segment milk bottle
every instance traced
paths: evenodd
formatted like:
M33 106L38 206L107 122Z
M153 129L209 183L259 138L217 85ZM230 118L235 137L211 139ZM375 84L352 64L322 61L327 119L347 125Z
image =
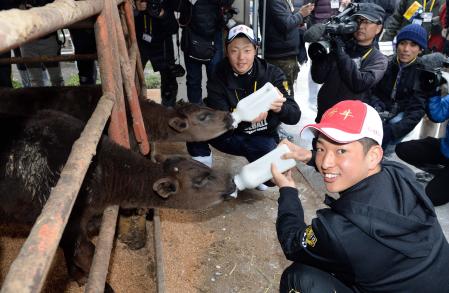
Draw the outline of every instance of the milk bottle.
M271 169L271 164L274 163L277 168L280 172L284 172L297 165L294 159L282 159L282 156L287 153L291 152L287 145L281 144L275 149L270 152L257 160L251 163L244 166L238 174L234 176L234 181L239 191L246 189L254 188L260 184L263 183L272 178ZM237 192L231 196L237 197Z
M270 83L266 83L263 87L239 101L235 109L231 114L234 120L233 125L236 128L241 121L251 121L255 119L258 115L269 110L271 104L279 95L277 89Z

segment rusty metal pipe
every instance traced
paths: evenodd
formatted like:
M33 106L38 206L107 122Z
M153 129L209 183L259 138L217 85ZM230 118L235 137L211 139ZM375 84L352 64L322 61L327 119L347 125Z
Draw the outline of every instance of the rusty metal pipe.
M110 206L105 209L103 213L102 226L99 234L94 256L89 275L89 281L86 285L84 293L93 293L104 292L105 282L108 271L108 266L103 264L106 260L108 264L111 254L116 224L119 210L119 206Z
M0 12L0 53L11 49L31 40L38 38L79 21L100 13L103 7L103 1L91 0L80 1L68 0L55 0L55 2L46 5L42 7L38 7L27 10L12 9ZM125 0L112 0L116 5L121 3Z
M74 144L71 153L56 185L52 190L44 208L35 223L27 239L23 245L17 257L12 264L6 277L1 290L2 293L31 292L40 292L43 286L64 229L69 217L78 193L93 156L95 155L97 145L109 116L114 103L114 98L107 92L100 100L96 109L86 125L80 137Z
M57 62L67 62L81 60L97 60L97 54L73 54L71 55L48 56L23 57L0 58L0 64L27 64L36 63Z
M140 86L140 96L146 98L146 83L144 73L144 69L141 60L140 52L138 48L136 34L133 11L130 0L126 0L123 5L123 8L125 13L126 25L128 29L131 43L131 48L134 47L137 49L135 50L136 56L136 65L137 75L139 80ZM132 72L135 72L135 69L132 68ZM134 67L134 62L130 64Z
M144 125L137 93L134 81L134 77L131 70L128 57L128 54L122 28L120 22L119 15L117 9L112 11L117 37L117 41L119 52L122 76L123 78L124 86L129 105L133 123L133 128L137 142L139 146L140 151L144 156L150 152L147 134Z

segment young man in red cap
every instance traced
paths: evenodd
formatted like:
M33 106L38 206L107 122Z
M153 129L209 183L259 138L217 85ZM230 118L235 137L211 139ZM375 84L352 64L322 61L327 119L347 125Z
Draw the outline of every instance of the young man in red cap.
M327 196L325 202L330 208L319 210L309 226L304 221L304 214L294 182L289 172L285 175L279 173L273 165L272 170L275 182L280 188L279 208L276 226L279 240L286 257L294 263L283 272L279 292L408 292L449 292L449 245L444 236L431 202L415 179L413 172L403 165L392 161L382 161L382 121L374 108L360 101L347 100L338 103L325 112L320 123L306 126L302 131L313 131L317 138L316 154L287 142L292 152L286 156L305 162L313 161L316 168L322 176L328 191L341 194L337 200Z

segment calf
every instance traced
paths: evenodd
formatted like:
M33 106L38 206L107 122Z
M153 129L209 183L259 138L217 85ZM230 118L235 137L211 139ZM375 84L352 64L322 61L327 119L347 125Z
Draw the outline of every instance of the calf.
M116 205L126 208L157 207L183 209L204 209L219 203L236 188L229 174L220 173L192 160L179 157L170 157L162 163L154 163L137 154L114 143L108 137L103 136L97 148L97 154L90 165L74 207L61 240L60 245L64 252L69 272L74 279L81 283L85 281L91 265L94 248L88 237L88 228L102 213L106 206ZM61 112L47 110L39 112L29 119L3 117L0 126L2 141L0 148L0 221L7 222L34 223L47 200L52 187L56 184L61 170L66 161L75 140L79 137L84 125L80 120Z
M140 105L149 141L205 141L219 136L232 128L232 119L230 113L216 110L200 105L187 103L173 108L168 108L149 100L141 100ZM42 109L51 109L61 111L71 115L83 121L87 121L95 109L102 92L100 86L81 86L79 87L49 87L12 89L0 88L0 114L4 115L27 116L31 115Z

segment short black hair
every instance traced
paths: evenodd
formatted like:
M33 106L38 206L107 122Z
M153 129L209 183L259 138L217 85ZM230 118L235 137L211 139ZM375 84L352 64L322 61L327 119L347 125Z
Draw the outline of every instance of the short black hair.
M362 138L357 141L360 142L362 144L364 153L366 155L371 148L372 147L378 145L379 145L374 139L366 137Z

